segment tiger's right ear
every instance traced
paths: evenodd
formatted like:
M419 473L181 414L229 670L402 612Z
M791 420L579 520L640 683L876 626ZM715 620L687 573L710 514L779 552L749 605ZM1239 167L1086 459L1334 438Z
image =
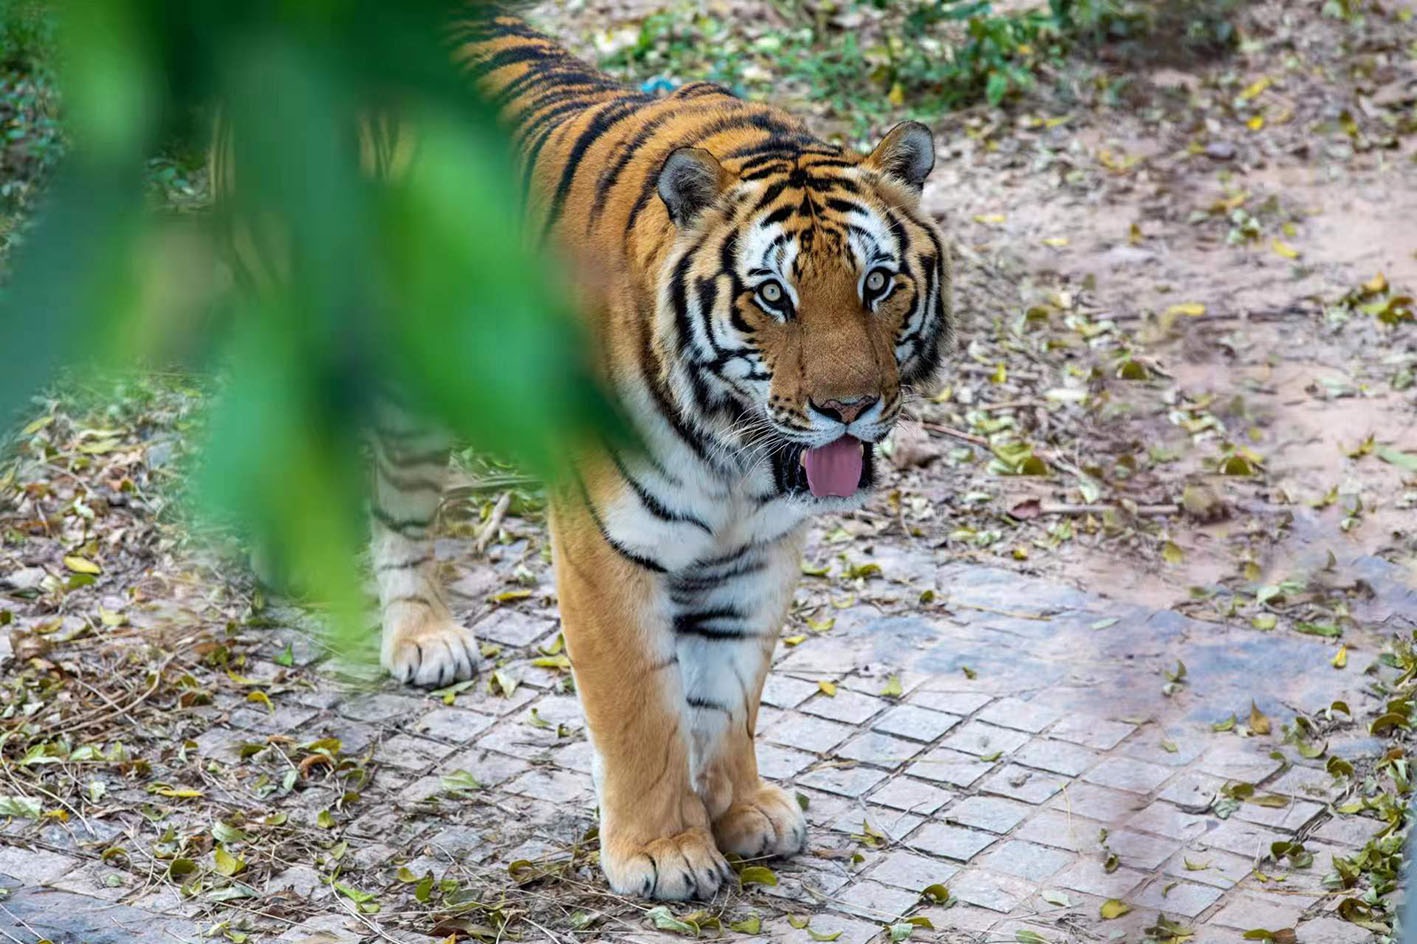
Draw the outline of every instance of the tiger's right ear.
M730 175L706 149L684 147L672 152L661 167L657 181L657 190L668 210L671 220L678 226L688 225L726 189L730 181Z

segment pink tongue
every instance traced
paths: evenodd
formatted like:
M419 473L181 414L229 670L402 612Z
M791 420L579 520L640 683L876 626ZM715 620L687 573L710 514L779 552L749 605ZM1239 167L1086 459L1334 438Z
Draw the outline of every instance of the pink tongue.
M849 497L856 492L862 473L862 449L858 440L850 436L844 436L828 445L807 450L805 454L805 470L812 495L819 497Z

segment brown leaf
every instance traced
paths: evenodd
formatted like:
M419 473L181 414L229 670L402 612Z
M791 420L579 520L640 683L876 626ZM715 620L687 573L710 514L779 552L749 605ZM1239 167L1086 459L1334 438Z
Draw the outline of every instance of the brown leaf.
M1028 499L1018 503L1008 510L1009 515L1017 520L1031 520L1041 516L1041 502L1036 499Z
M1249 726L1252 732L1257 735L1267 735L1271 733L1272 726L1269 718L1260 711L1253 700L1249 721Z
M892 434L891 462L898 470L926 466L940 457L944 450L940 445L931 440L922 426L915 422L901 421Z

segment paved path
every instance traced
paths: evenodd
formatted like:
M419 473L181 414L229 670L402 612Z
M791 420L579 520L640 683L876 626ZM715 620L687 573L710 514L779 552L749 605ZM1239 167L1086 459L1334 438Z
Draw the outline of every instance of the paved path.
M936 564L929 552L882 548L870 558L884 573L856 603L835 608L832 628L781 649L762 713L760 754L766 775L794 785L812 825L811 854L774 868L781 883L739 901L762 916L764 940L804 943L840 931L839 944L881 940L884 927L907 913L927 917L937 930L912 939L968 942L1027 940L1031 930L1047 941L1142 940L1161 915L1197 930L1197 944L1239 943L1245 930L1296 928L1303 944L1368 941L1367 933L1329 913L1337 899L1321 885L1332 855L1350 854L1380 825L1375 820L1333 816L1326 806L1339 788L1323 766L1327 756L1369 756L1379 747L1355 724L1331 733L1326 757L1306 761L1283 736L1296 711L1315 712L1343 699L1360 719L1374 706L1362 671L1377 655L1369 640L1350 639L1349 666L1337 671L1330 641L1217 626L994 569ZM197 745L203 756L222 759L257 734L338 735L349 752L374 744L378 773L367 794L387 793L347 830L352 864L391 882L395 865L441 873L453 862L505 873L506 864L561 849L593 824L589 755L575 698L555 692L559 673L528 662L558 631L547 610L496 608L478 626L480 636L517 657L505 670L521 681L510 698L471 688L449 706L405 689L347 696L328 683L277 699L271 714L235 703L211 705ZM0 932L6 942L197 941L212 922L169 888L154 890L51 829L39 846L0 845ZM274 879L265 890L328 898L325 915L264 939L299 943L429 939L373 935L370 925L351 917L309 867L296 866ZM495 795L496 820L428 803L451 770L468 770ZM1371 605L1387 615L1417 612L1417 597L1394 567L1369 558L1351 564L1381 591ZM1298 841L1314 860L1306 869L1272 861L1273 843ZM605 940L684 939L676 935L629 929L604 931ZM1255 784L1250 803L1216 803L1222 786ZM1272 723L1267 736L1248 731L1252 701ZM947 885L953 905L922 903L922 889ZM1105 921L1099 911L1108 898L1128 903L1131 913ZM295 633L276 633L272 645L295 640L297 657L312 651ZM483 596L477 571L466 572L464 589ZM789 915L810 916L810 926L797 928ZM1235 715L1232 730L1213 729Z

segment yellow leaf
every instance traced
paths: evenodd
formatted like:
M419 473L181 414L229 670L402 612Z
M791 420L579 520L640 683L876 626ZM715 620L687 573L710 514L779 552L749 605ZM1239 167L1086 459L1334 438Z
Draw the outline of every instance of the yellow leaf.
M1005 222L1006 218L1005 214L983 214L974 216L974 221L979 223L993 225L1001 224Z
M26 425L22 430L20 436L27 437L33 435L51 424L55 419L54 415L50 414L39 418Z
M63 562L70 571L82 574L97 575L101 573L101 568L95 563L82 556L72 555L68 555L63 558Z
M818 681L818 687L821 692L829 697L834 697L837 692L837 686L832 682L825 680Z
M1266 76L1255 81L1241 91L1239 97L1243 100L1251 100L1255 98L1265 91L1272 83L1272 79Z
M1386 291L1388 287L1388 283L1383 272L1378 272L1372 279L1362 285L1362 292L1366 295L1375 295L1380 294Z
M1178 545L1168 540L1163 546L1162 553L1163 559L1169 564L1176 565L1181 563L1184 559L1184 552Z
M1292 260L1299 258L1300 252L1290 245L1278 239L1273 239L1272 246L1274 252L1284 258Z
M1332 666L1337 669L1343 669L1347 666L1348 657L1346 645L1341 645L1339 649L1331 661Z
M1249 726L1252 732L1257 735L1268 735L1271 731L1271 720L1259 710L1253 699L1249 721Z
M229 877L236 875L244 869L246 864L240 857L233 855L218 845L214 854L216 870L219 874Z
M888 99L891 104L897 108L902 106L905 100L905 96L903 86L897 81L891 88L888 94Z
M1247 127L1252 131L1257 131L1263 128L1265 121L1264 115L1255 115L1246 122Z
M887 680L880 693L883 697L900 697L903 693L903 687L899 675L892 675Z
M755 884L769 886L776 886L778 882L777 876L770 868L759 865L745 867L739 874L740 884L744 885Z
M1100 915L1105 920L1110 920L1118 918L1131 912L1132 910L1131 906L1117 899L1107 899L1100 907Z
M274 706L266 693L259 690L255 690L248 693L247 697L247 701L264 704L268 710L273 713L275 711Z
M790 647L795 646L806 640L808 637L804 634L800 634L792 636L785 637L783 641L785 645Z
M1069 243L1068 237L1049 237L1042 239L1042 243L1047 246L1055 248L1066 247Z
M1167 310L1167 315L1182 315L1192 317L1198 317L1203 316L1206 312L1206 306L1200 303L1191 302L1187 303L1182 303L1170 306Z
M1140 245L1144 240L1144 235L1138 224L1134 222L1130 225L1128 237L1129 244L1135 246Z

